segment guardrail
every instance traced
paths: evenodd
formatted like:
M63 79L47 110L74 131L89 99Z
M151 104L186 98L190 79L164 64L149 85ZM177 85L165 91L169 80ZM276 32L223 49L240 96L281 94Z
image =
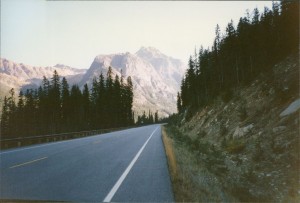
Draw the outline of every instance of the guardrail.
M129 128L127 127L124 127L120 128L115 128L96 130L88 131L72 132L55 134L45 135L36 136L22 137L17 137L4 139L0 139L0 150L5 149L24 146L36 144L46 143L51 142L65 140L73 139L78 138L95 135L106 133L114 131L117 131Z

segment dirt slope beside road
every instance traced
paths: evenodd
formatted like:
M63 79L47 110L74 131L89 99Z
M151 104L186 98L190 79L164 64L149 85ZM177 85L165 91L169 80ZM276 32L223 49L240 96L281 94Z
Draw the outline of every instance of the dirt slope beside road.
M272 72L260 76L248 86L236 89L226 102L220 98L216 100L210 105L198 110L192 115L189 110L173 118L172 122L167 126L167 132L174 142L174 148L180 180L172 183L182 185L181 194L175 194L177 201L260 201L283 202L300 202L300 180L299 173L300 169L299 146L299 66L298 53L288 57L280 63L274 66Z

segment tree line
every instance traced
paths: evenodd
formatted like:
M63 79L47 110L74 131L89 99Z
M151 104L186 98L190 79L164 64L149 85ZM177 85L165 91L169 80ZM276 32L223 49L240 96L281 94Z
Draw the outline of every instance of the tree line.
M149 109L148 116L147 116L145 111L144 110L143 115L140 115L138 116L136 124L139 125L145 125L152 124L160 122L158 115L158 111L155 112L153 116L153 114Z
M28 136L69 132L108 128L129 126L134 124L134 114L132 110L133 96L133 84L130 76L125 80L123 76L119 77L117 74L113 79L112 72L112 68L109 66L106 78L106 80L101 72L99 78L94 78L90 90L86 83L81 91L78 85L74 85L70 88L67 80L64 76L61 80L56 70L51 79L43 78L41 86L37 89L27 89L25 93L21 90L17 100L16 102L14 89L10 89L9 96L4 98L1 119L1 137Z
M220 95L224 101L228 101L231 96L233 90L237 87L249 84L256 76L262 73L267 73L272 70L272 66L291 53L296 52L299 46L299 1L285 1L278 2L273 2L271 11L266 6L261 14L256 7L250 15L248 9L246 16L240 18L236 28L233 21L229 22L226 28L226 33L221 34L219 25L216 26L215 33L216 35L212 47L205 49L201 46L200 50L190 57L187 71L181 82L181 89L177 96L177 108L179 113L188 107L199 107L204 106Z

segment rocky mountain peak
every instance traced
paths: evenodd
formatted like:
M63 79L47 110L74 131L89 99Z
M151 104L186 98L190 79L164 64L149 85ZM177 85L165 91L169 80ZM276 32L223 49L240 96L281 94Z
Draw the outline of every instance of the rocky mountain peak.
M157 49L153 47L141 47L136 53L137 56L144 58L149 58L147 59L154 58L163 58L167 56L162 53Z
M89 69L80 82L80 85L86 84L91 85L94 77L98 78L100 73L106 74L109 66L111 66L114 75L121 75L121 70L123 76L126 77L131 76L133 83L134 98L133 109L136 113L136 115L141 115L144 111L148 112L150 109L153 113L158 109L160 116L166 116L176 112L176 95L179 90L180 80L183 75L185 67L184 63L177 59L174 59L162 53L157 49L153 47L141 47L135 54L129 53L130 52L105 55L100 55L96 56Z

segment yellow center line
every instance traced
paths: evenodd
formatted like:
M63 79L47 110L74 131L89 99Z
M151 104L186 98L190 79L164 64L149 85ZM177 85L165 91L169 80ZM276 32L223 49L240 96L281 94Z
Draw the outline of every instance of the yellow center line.
M27 162L21 164L15 165L10 167L10 169L22 166L36 162L47 158L48 157L44 157L42 158L41 158Z

